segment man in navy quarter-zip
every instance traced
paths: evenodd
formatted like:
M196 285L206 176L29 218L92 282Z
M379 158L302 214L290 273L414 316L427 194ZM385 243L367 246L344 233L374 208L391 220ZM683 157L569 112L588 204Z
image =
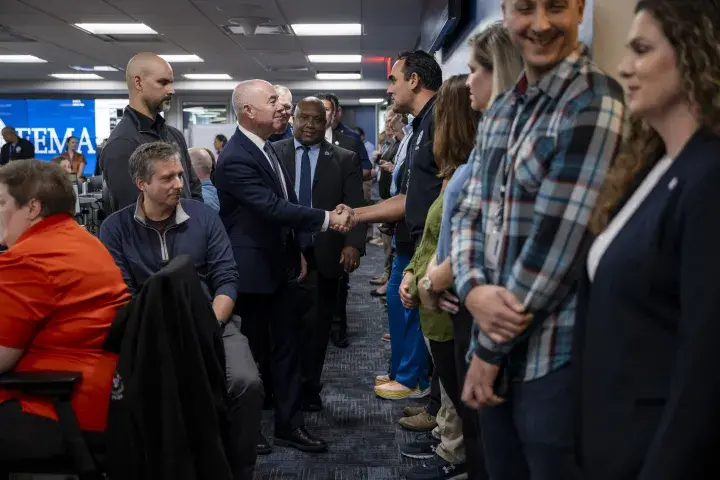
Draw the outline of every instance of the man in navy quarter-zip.
M190 255L194 260L195 266L222 331L227 367L229 433L228 458L233 469L235 480L252 478L256 455L256 435L259 430L264 393L262 383L246 337L240 333L240 320L233 313L238 288L239 276L229 239L217 212L205 204L182 197L186 171L179 159L180 154L175 147L164 141L142 144L131 155L129 161L129 173L140 193L136 202L116 212L107 218L101 227L99 236L115 260L132 295L137 294L149 277L163 268L171 259L180 255Z
M202 202L202 190L201 183L191 166L187 145L182 132L167 124L161 113L168 113L174 92L172 67L164 60L153 53L139 53L130 60L126 69L126 80L129 96L129 105L125 109L121 120L112 132L100 154L98 162L103 173L105 209L108 214L123 208L135 202L139 193L134 181L128 173L128 160L137 147L143 144L162 140L171 144L178 150L184 171L182 197L195 199Z

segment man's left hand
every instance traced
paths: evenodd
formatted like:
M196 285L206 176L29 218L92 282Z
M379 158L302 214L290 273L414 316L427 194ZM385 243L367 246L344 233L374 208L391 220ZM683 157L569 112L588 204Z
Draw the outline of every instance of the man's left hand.
M360 263L360 254L359 250L354 247L350 246L346 246L342 250L339 263L343 265L345 272L350 273L357 269Z
M473 355L471 362L468 369L462 395L462 401L471 408L478 409L482 407L495 406L504 402L505 400L495 395L493 387L499 371L499 366L490 364L481 359L477 355Z

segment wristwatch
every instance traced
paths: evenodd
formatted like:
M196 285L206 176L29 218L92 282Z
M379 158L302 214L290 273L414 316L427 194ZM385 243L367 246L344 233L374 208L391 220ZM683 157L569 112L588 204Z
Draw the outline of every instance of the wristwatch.
M421 279L420 283L421 287L427 291L429 293L433 295L438 295L439 293L440 292L435 292L432 287L432 282L428 275L426 275Z

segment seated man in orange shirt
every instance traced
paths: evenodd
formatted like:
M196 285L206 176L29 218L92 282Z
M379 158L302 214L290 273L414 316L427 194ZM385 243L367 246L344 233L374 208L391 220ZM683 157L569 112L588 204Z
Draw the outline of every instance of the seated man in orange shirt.
M130 296L120 271L104 245L74 221L75 199L73 188L65 172L56 164L35 160L22 160L0 167L0 243L9 247L0 257L0 374L10 371L61 370L82 372L83 376L71 401L83 431L104 431L117 356L103 350L102 346L118 309L130 300ZM13 391L0 389L0 464L5 460L29 460L62 454L64 450L62 435L53 408L49 402Z

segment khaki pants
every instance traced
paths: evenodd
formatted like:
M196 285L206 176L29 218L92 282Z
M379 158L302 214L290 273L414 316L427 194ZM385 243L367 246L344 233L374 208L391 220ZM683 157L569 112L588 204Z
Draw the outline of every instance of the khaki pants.
M436 453L446 461L452 464L456 464L465 463L466 455L462 426L462 422L456 410L441 381L440 380L441 400L441 407L436 417L437 427L432 431L432 435L440 440L440 445L436 448ZM425 336L425 341L429 351L429 341Z

